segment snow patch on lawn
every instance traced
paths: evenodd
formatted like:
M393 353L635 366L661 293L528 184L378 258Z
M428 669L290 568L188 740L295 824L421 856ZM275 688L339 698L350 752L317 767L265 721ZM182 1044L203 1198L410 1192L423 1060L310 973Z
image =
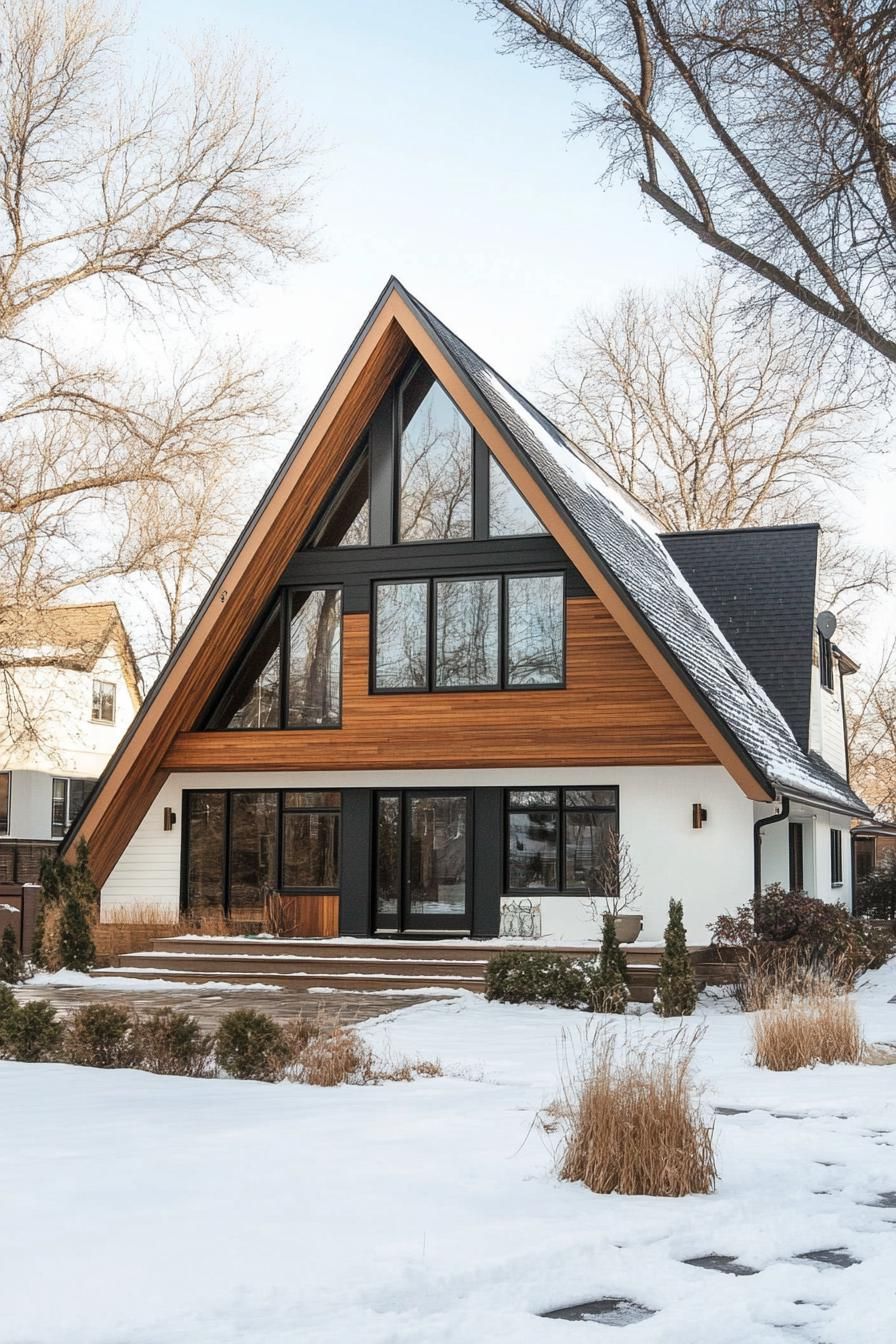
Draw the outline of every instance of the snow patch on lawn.
M720 1177L716 1193L677 1200L596 1195L554 1177L558 1133L545 1133L536 1115L557 1093L561 1057L587 1049L589 1016L561 1009L503 1005L465 995L406 1008L364 1024L362 1034L379 1055L439 1058L446 1076L372 1087L335 1089L160 1077L143 1073L0 1063L0 1113L8 1143L0 1148L4 1220L3 1276L15 1289L5 1296L0 1335L5 1344L349 1344L562 1344L563 1340L647 1344L781 1344L790 1337L814 1344L892 1344L896 1331L892 1269L896 1247L894 1213L874 1202L896 1186L896 1068L842 1066L771 1075L750 1064L750 1019L711 999L685 1027L706 1026L696 1051L702 1108L709 1118L718 1106L746 1112L714 1117ZM541 1319L540 1313L604 1297L627 1298L657 1313L622 1334L611 1327ZM868 978L855 997L869 1041L896 1040L896 964ZM677 1031L681 1021L629 1016L599 1020L608 1031L639 1038ZM732 1256L758 1273L736 1278L683 1262L711 1254ZM795 1259L808 1251L841 1248L860 1263L842 1269Z

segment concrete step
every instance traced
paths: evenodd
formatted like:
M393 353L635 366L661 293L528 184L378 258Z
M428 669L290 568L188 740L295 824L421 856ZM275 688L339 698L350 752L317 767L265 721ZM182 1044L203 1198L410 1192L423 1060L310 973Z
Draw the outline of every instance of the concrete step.
M509 946L470 940L360 939L218 938L182 936L170 938L157 938L152 941L152 950L156 952L187 952L191 954L232 956L261 956L310 955L316 958L341 958L404 959L410 955L417 959L482 961ZM594 956L600 949L594 944L558 949L565 954L579 956ZM533 950L532 944L519 943L519 950Z
M279 974L370 974L423 976L435 974L464 977L482 982L488 960L458 960L414 957L394 958L316 957L312 955L299 956L284 954L277 956L195 954L155 951L122 954L118 959L118 968L139 970L149 966L162 969L203 971L211 975L225 974L231 971L248 974L256 972Z
M401 972L390 974L334 973L330 972L286 974L266 970L249 972L229 970L225 973L211 975L207 970L187 969L174 970L169 963L161 966L150 964L139 966L96 968L90 972L91 977L100 980L120 977L136 981L164 979L176 983L204 983L212 979L237 984L267 984L295 990L318 989L352 990L366 992L392 989L425 990L431 988L458 988L481 993L484 985L481 979L462 975L433 974L407 975Z

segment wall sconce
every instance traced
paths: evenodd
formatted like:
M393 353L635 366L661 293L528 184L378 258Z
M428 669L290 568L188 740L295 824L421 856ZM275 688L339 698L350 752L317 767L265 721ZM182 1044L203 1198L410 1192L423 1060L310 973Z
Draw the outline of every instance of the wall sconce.
M165 807L163 811L163 827L164 831L169 832L173 829L177 819L174 810L170 807Z
M707 810L699 803L692 804L692 824L694 829L701 829L707 820Z

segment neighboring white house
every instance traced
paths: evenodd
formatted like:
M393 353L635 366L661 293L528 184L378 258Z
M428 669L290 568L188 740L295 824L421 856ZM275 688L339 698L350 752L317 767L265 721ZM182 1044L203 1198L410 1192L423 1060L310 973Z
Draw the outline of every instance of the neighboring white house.
M112 602L53 607L40 613L4 612L0 632L4 674L0 684L0 838L22 841L60 840L76 816L138 710L141 700L139 673L118 609Z

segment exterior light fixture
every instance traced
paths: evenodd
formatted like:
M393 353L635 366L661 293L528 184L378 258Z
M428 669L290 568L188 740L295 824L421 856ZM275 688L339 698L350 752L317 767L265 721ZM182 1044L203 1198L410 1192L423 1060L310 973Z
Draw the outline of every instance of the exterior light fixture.
M163 811L163 827L164 831L169 832L174 828L177 819L174 810L170 807L165 807Z
M692 804L692 824L694 829L701 829L707 820L707 810L699 803Z

